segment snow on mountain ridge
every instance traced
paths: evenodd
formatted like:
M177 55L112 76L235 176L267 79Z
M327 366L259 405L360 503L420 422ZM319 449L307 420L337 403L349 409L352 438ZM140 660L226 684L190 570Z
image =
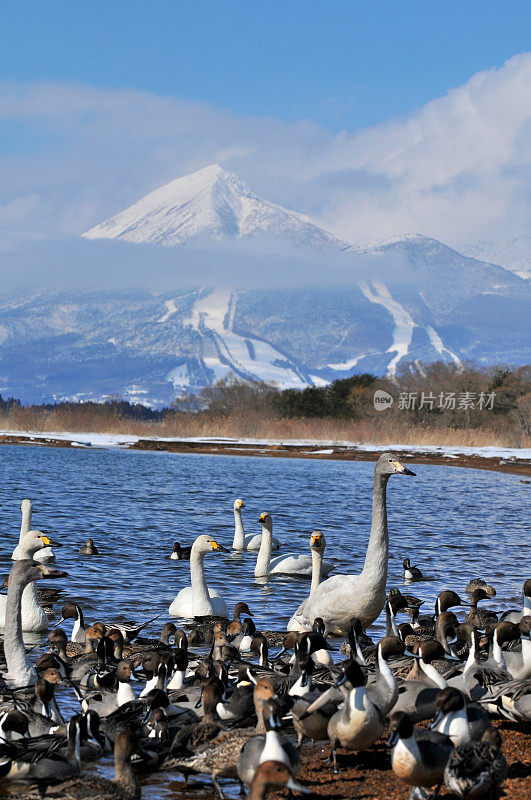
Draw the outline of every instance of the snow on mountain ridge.
M147 242L168 245L184 244L202 236L218 239L240 237L261 233L286 234L297 243L321 247L326 246L342 248L345 244L314 223L307 217L256 195L234 174L227 171L216 163L177 179L149 193L128 208L82 234L86 239L119 238L138 243Z

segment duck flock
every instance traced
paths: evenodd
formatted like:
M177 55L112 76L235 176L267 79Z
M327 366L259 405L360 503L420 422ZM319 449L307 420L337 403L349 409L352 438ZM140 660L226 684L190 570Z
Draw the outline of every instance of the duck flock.
M324 560L325 536L320 530L311 534L309 555L273 555L281 544L273 537L271 514L260 514L261 535L245 535L242 520L243 500L234 501L235 531L232 549L257 551L255 577L275 574L311 578L310 593L294 611L285 631L257 631L248 604L237 602L229 621L227 605L221 595L207 586L203 565L205 556L225 549L210 535L201 535L188 547L176 542L169 558L190 563L190 585L180 590L167 611L180 622L164 621L159 640L142 637L142 631L156 620L124 624L104 618L88 623L79 604L64 599L59 581L67 574L51 564L56 559L51 548L62 545L31 526L31 501L22 501L22 524L5 595L0 595L0 625L3 629L0 671L0 797L136 800L142 796L138 774L163 771L189 782L186 796L194 797L194 775L209 776L219 797L224 797L220 781L231 780L254 800L281 789L308 794L310 790L297 780L307 742L328 743L330 779L342 769L338 751L362 752L387 733L395 779L412 788L411 797L424 798L443 787L459 797L481 798L495 794L508 774L497 717L526 728L531 718L531 578L523 584L523 607L500 615L478 604L495 597L496 591L479 577L463 584L461 594L443 587L434 598L433 614L421 614L421 599L387 586L389 547L386 504L386 486L391 475L415 475L388 452L375 463L372 526L362 573L328 576L335 565ZM24 631L47 632L53 605L62 604L60 621L49 633L46 652L38 655L24 644ZM114 753L115 780L104 779L91 762ZM386 635L374 643L366 631L385 609ZM424 580L422 570L403 559L405 583ZM85 558L101 557L92 538L78 552ZM68 719L64 712L67 692L78 711ZM461 622L453 611L466 605L467 616ZM41 589L35 583L43 578L59 582Z

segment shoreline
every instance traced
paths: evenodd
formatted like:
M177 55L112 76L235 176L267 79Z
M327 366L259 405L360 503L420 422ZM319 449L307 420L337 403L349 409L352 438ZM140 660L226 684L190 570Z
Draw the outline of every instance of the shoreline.
M297 440L272 441L213 437L181 438L151 438L125 434L69 433L40 433L13 431L0 431L0 445L12 445L106 449L110 448L206 455L222 455L360 461L372 461L377 459L382 452L388 450L402 454L403 458L422 464L452 466L503 472L531 478L531 451L514 448L491 447L421 446L399 444L377 445L343 442Z

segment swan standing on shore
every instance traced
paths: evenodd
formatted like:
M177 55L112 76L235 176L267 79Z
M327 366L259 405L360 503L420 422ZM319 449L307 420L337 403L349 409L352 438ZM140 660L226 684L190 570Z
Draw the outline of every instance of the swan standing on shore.
M226 604L217 591L207 587L203 563L205 555L213 551L217 552L225 549L211 537L207 535L201 535L193 542L190 558L191 585L182 589L175 598L169 609L169 616L191 618L201 616L228 616Z
M346 635L352 618L358 616L364 629L377 619L385 604L389 551L389 541L387 524L386 489L389 477L394 474L416 475L389 453L383 453L377 461L374 472L372 519L371 531L363 569L360 575L336 575L321 583L298 610L290 622L292 630L310 630L316 617L321 617L324 621L327 632L339 635Z
M37 678L37 674L26 653L22 633L22 605L24 588L43 577L52 578L64 577L68 574L45 565L37 563L30 559L16 561L11 570L8 588L6 610L6 622L4 636L4 650L8 673L4 676L7 683L12 687L26 686L35 682Z
M245 534L242 519L242 509L246 507L242 500L238 498L234 502L235 531L233 540L232 549L242 551L259 551L262 540L262 534ZM280 548L280 542L274 537L272 537L272 549L276 550Z
M312 563L313 555L287 555L277 556L271 559L272 541L272 519L270 513L262 513L259 519L262 529L262 541L258 555L255 570L255 577L262 577L272 574L295 575L309 578L312 574ZM320 569L322 574L328 575L335 566L332 562L321 561Z
M48 618L39 601L35 583L31 582L23 592L22 599L21 624L24 631L40 632L48 629ZM53 541L46 535L40 531L29 530L24 536L15 550L13 557L17 554L16 562L20 560L34 559L34 555L39 553L44 547L61 546L58 542ZM5 595L0 595L0 629L6 626L6 613L7 599Z

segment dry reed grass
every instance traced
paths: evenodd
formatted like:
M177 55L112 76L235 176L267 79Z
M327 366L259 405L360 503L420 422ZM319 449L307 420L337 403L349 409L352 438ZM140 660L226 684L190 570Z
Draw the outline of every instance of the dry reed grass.
M261 414L251 411L244 411L223 416L206 413L191 414L175 413L158 422L137 421L109 414L104 407L96 411L80 405L70 409L58 409L14 408L0 415L0 427L4 430L37 433L70 432L75 433L125 434L143 437L170 438L193 437L222 437L279 440L325 440L335 442L345 441L383 445L392 443L412 445L530 447L530 437L516 426L509 425L505 418L494 419L481 428L446 428L412 424L407 418L387 417L385 411L376 417L359 421L325 418L264 418Z

